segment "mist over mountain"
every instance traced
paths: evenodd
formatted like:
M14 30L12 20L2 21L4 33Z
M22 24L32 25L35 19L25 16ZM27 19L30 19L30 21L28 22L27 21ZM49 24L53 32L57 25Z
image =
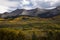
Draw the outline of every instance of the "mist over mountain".
M46 9L42 9L38 8L29 10L23 9L17 9L11 12L6 12L1 15L1 18L15 18L21 16L25 16L23 15L28 16L35 16L43 18L50 18L55 16L60 15L60 6L57 7L53 9L48 10Z
M17 8L20 9L27 9L28 10L37 8L48 9L52 9L58 6L60 6L60 0L0 0L0 13L9 12L16 10Z

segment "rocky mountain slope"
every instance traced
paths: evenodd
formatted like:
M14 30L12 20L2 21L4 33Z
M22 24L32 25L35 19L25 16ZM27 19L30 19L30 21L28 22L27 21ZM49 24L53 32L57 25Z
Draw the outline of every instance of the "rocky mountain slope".
M37 16L43 18L49 18L53 17L57 15L60 15L60 6L59 6L54 9L49 10L43 9L38 8L30 10L21 9L17 9L11 12L7 12L3 13L0 17L3 18L15 18L19 16L25 15L26 16Z

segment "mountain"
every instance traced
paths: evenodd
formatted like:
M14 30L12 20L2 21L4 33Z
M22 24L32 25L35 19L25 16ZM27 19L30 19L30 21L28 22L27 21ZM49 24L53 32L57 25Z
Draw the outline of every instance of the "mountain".
M34 16L38 16L36 15L41 14L47 12L48 10L41 9L39 8L35 8L37 9L28 10L24 10L21 15L25 15Z
M24 15L31 16L36 16L41 13L45 12L45 10L37 8L35 9L29 10L21 9L17 9L9 13L10 12L7 12L3 13L1 17L4 18L13 18Z
M40 14L38 14L39 17L44 18L50 18L55 16L60 15L60 6L59 6L54 9L52 9L44 13Z
M57 15L60 15L60 6L59 6L55 8L50 10L37 8L35 9L30 10L22 9L17 9L11 12L6 12L1 15L2 18L16 18L16 17L25 15L26 16L37 16L43 18L49 18L53 17Z
M35 16L35 15L37 11L36 9L31 9L33 10L24 10L21 15L26 15L31 16Z
M17 9L11 12L6 12L2 14L1 18L15 18L19 16L23 11L23 9Z

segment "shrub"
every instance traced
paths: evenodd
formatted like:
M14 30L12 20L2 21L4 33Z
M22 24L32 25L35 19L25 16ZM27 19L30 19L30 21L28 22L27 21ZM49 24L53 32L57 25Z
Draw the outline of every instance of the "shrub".
M23 40L24 38L23 32L22 34L19 30L19 33L16 32L18 31L13 30L9 30L5 29L7 30L3 29L0 29L0 40Z

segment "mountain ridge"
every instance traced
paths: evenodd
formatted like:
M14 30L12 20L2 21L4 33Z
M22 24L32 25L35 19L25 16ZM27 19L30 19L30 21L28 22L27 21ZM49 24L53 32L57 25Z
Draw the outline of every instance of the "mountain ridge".
M30 10L21 9L17 9L11 12L7 12L3 13L0 17L3 18L14 18L12 17L16 18L16 17L25 15L26 16L35 16L43 18L49 18L53 17L57 15L60 15L60 6L57 7L53 9L49 10L47 10L38 8Z

